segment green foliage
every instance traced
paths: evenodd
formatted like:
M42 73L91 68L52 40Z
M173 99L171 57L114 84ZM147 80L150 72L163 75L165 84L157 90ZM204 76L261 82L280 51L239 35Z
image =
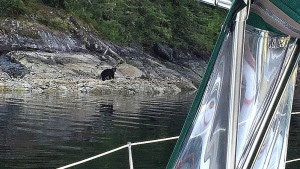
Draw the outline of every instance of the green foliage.
M54 17L56 18L51 18L48 24L50 26L55 29L59 30L64 31L68 29L68 25L65 21L58 17Z
M65 6L65 0L40 0L41 2L50 6L58 8L63 8L64 10Z
M0 13L3 15L17 15L24 14L26 10L25 7L24 2L21 0L0 0Z
M168 44L175 47L186 49L190 49L198 51L208 51L212 50L216 38L223 18L220 16L224 15L223 11L218 10L210 7L205 6L194 0L182 0L178 1L172 0L116 0L76 0L66 0L66 7L69 12L77 16L94 27L99 30L100 34L110 40L127 44L134 42L142 43L145 46L149 46L154 42L159 42Z
M39 22L56 29L64 31L68 29L68 24L58 15L51 16L45 14L44 9L47 11L50 7L59 8L59 11L65 10L72 15L96 29L102 37L112 41L125 44L136 43L140 43L146 47L151 46L153 42L159 42L167 44L173 47L179 48L187 50L191 50L202 53L207 53L212 50L215 41L222 21L225 13L221 10L206 6L194 0L0 0L0 10L9 15L13 14L18 15L26 13L33 13L38 16ZM45 5L49 6L45 8Z

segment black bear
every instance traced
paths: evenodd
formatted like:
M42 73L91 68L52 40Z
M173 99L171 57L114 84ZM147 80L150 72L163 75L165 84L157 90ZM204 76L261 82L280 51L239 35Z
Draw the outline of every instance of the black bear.
M101 72L101 78L103 81L107 80L114 79L114 73L116 72L116 68L111 68L113 69L106 69Z

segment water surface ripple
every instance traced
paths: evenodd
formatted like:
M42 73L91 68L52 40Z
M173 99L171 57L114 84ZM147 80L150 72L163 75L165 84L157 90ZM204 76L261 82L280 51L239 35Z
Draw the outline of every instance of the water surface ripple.
M30 169L53 168L59 167L103 152L112 149L130 142L142 141L168 137L177 136L180 131L189 109L194 96L193 94L184 94L173 96L142 96L144 95L130 96L106 95L96 97L92 95L31 95L13 93L15 94L8 94L0 95L0 169ZM153 145L149 145L133 147L133 158L135 168L148 169L164 169L176 142L171 141ZM84 169L88 168L115 169L119 169L128 168L128 153L126 149L121 151L79 166L73 168ZM300 115L293 115L291 121L288 154L287 159L300 158ZM295 97L293 111L300 111L300 97ZM299 169L300 163L297 162L287 165L287 169ZM299 94L299 89L295 91Z
M35 95L13 94L0 95L0 169L13 168L55 168L117 147L129 142L141 141L176 136L180 131L194 95L163 96L127 96L109 95L97 97L90 95ZM136 168L164 168L174 145L175 141L155 145L140 146L133 149L135 165ZM78 168L128 168L128 156L126 150L124 150L99 160L77 167Z

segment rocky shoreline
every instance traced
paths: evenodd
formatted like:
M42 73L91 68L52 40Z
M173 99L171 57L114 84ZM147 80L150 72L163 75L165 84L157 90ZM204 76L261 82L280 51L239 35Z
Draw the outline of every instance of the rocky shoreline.
M177 94L182 92L182 88L180 88L175 84L178 82L155 81L132 79L119 78L114 80L108 81L103 82L98 80L92 79L61 80L51 79L29 79L32 81L22 79L18 79L2 81L0 83L0 93L18 92L33 93L87 93L99 95L104 94L118 93L119 94ZM195 90L195 88L184 88L190 91Z
M146 51L138 45L133 45L129 47L119 45L103 40L90 29L85 27L71 17L68 19L69 31L61 31L53 30L34 22L28 21L21 21L8 18L4 19L0 19L0 92L4 93L11 91L44 93L42 92L80 92L100 94L107 93L120 93L135 94L139 93L156 94L176 94L183 91L195 91L202 79L206 66L206 62L199 56L191 52L184 52L178 49L174 49L166 45L159 43L155 43L150 50ZM103 70L116 66L117 70L113 80L102 81L99 76Z
M115 79L102 81L99 76L104 69L113 67L116 62L113 58L109 59L104 59L96 55L85 53L70 53L62 52L54 53L35 51L14 51L0 56L0 93L13 92L53 93L81 93L104 94L114 93L131 94L176 94L185 91L192 91L196 90L196 86L191 79L187 78L191 75L192 70L167 61L161 61L156 58L145 58L141 57L130 60L130 59L121 64L117 65L117 70L115 74ZM184 77L185 72L188 76Z

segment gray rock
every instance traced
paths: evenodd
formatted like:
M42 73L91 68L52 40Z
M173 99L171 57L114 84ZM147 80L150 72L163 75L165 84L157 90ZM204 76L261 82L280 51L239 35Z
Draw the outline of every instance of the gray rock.
M152 48L156 55L163 59L170 61L173 61L173 49L161 44L162 43L154 43Z
M122 64L117 67L118 72L120 72L122 76L132 78L142 78L140 77L145 76L145 73L136 67L128 64Z
M3 72L7 73L10 77L17 78L22 78L27 74L29 73L29 70L23 65L19 63L15 60L6 55L1 55L0 58L0 67L2 71Z

